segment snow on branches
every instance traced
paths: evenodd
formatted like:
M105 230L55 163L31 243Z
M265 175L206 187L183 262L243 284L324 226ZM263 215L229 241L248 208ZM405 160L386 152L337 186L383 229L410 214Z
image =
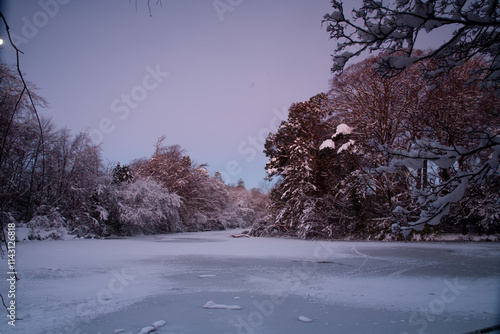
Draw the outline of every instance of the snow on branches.
M387 75L394 75L420 61L433 58L440 65L427 73L434 77L463 63L479 54L484 56L490 60L490 65L481 69L484 77L483 84L497 88L500 75L500 62L498 40L500 33L500 7L496 1L480 1L448 0L444 1L398 0L393 3L386 1L364 0L361 6L352 10L352 15L348 17L342 0L331 0L333 12L325 15L323 21L331 38L337 40L337 46L334 51L332 72L341 73L349 60L366 52L380 51L388 55L379 60L379 70ZM442 34L444 30L449 32L446 41L426 55L414 55L415 47L419 40L428 38L432 34Z
M446 215L450 214L451 206L455 203L461 202L473 188L480 187L494 178L500 177L500 136L490 136L485 134L479 144L471 150L463 147L448 147L433 142L418 141L410 151L400 151L379 147L393 157L389 167L379 167L378 172L393 172L398 168L407 168L411 170L417 170L423 168L425 162L429 162L433 165L427 168L435 173L434 180L425 188L415 189L414 194L420 213L417 219L408 221L407 224L396 223L392 226L401 231L406 238L413 230L420 231L424 229L425 225L438 225ZM406 210L402 211L399 206L395 211L410 215L410 211ZM485 151L490 152L485 158L476 153Z

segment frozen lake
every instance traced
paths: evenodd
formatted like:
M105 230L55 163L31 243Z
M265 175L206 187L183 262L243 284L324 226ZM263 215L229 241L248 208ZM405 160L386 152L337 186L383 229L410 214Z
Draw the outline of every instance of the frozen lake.
M153 333L229 333L464 333L500 324L500 243L466 243L444 242L436 243L332 242L261 238L231 238L232 231L218 231L109 240L73 240L18 243L16 250L17 268L21 279L16 286L16 327L9 326L6 317L0 322L0 333L103 333L145 333L155 321L158 326ZM8 283L3 278L0 285L3 296L7 297ZM2 277L7 277L7 264L2 260Z

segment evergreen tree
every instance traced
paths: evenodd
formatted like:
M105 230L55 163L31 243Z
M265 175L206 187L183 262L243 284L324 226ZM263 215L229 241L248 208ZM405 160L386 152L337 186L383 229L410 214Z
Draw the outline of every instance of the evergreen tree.
M123 182L128 183L133 181L133 174L128 165L121 166L119 162L117 164L113 171L113 183L114 183L118 184Z
M280 177L280 181L272 191L271 195L272 203L275 214L269 226L265 227L266 233L270 233L275 229L285 233L306 237L314 230L324 217L318 210L323 194L321 162L322 157L319 148L327 133L324 128L328 124L324 121L331 115L327 105L327 95L322 93L312 97L309 101L292 104L287 121L283 121L277 133L268 135L265 145L265 153L270 159L266 166L268 178Z

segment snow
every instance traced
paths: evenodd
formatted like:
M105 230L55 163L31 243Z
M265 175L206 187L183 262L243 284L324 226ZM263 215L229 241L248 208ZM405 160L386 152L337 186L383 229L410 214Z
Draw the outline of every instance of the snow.
M312 322L313 320L305 316L299 316L298 319L300 321L308 323L308 322Z
M16 285L17 327L8 326L6 319L0 320L0 333L54 334L59 333L90 334L119 332L134 334L153 328L155 333L383 333L463 333L497 324L500 314L499 243L422 242L418 243L308 241L292 239L252 238L232 238L229 234L242 234L240 230L148 236L120 239L98 240L86 239L20 242L16 244L16 262L20 278ZM6 299L8 289L6 260L0 261L0 290Z
M336 21L340 21L344 19L344 15L340 12L338 11L336 11L330 14L327 14L330 19L331 17L331 19Z
M241 310L242 308L242 307L238 305L234 305L218 304L212 301L208 301L203 307L207 309L218 309L237 310Z
M346 135L351 134L353 130L352 128L347 125L342 123L337 126L335 134L331 137L334 138L341 134Z
M152 326L145 326L147 327L143 327L139 333L140 334L147 334L156 330L156 328Z
M322 150L328 148L330 148L334 149L335 148L335 144L333 140L329 139L326 140L321 144L319 149Z
M342 145L341 146L337 151L337 154L339 154L344 151L349 149L349 147L353 146L355 143L355 141L351 139L352 140L350 140Z
M332 139L335 138L340 135L347 135L352 133L353 129L347 125L342 123L337 126L336 131L332 136L331 138L326 140L320 145L319 149L322 150L328 148L334 149L335 147L335 143ZM337 153L341 153L342 151L346 150L355 143L354 140L349 140L348 142L342 145L341 146L337 151Z
M155 321L152 325L153 327L157 329L165 325L166 323L166 321L162 320L158 320L160 321Z
M336 65L340 67L345 65L347 62L354 54L350 52L346 51L347 52L344 52L340 55L334 57L334 61L336 64Z

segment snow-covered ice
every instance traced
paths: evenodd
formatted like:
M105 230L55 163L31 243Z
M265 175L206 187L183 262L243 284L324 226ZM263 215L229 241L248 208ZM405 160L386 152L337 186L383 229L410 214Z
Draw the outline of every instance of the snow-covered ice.
M84 334L113 333L118 329L127 334L136 334L151 326L155 333L291 333L463 333L500 324L500 244L491 242L478 243L434 242L409 243L371 242L335 242L261 238L233 238L229 235L240 231L210 232L149 236L110 240L35 241L16 244L16 264L21 280L17 282L16 301L18 319L14 328L0 318L0 333L56 334L61 333ZM0 288L4 297L9 286L6 280L7 266L5 259L0 265ZM208 300L217 305L231 306L236 299L240 310L204 308ZM301 317L312 319L312 323L300 321ZM160 319L166 323L158 327Z

